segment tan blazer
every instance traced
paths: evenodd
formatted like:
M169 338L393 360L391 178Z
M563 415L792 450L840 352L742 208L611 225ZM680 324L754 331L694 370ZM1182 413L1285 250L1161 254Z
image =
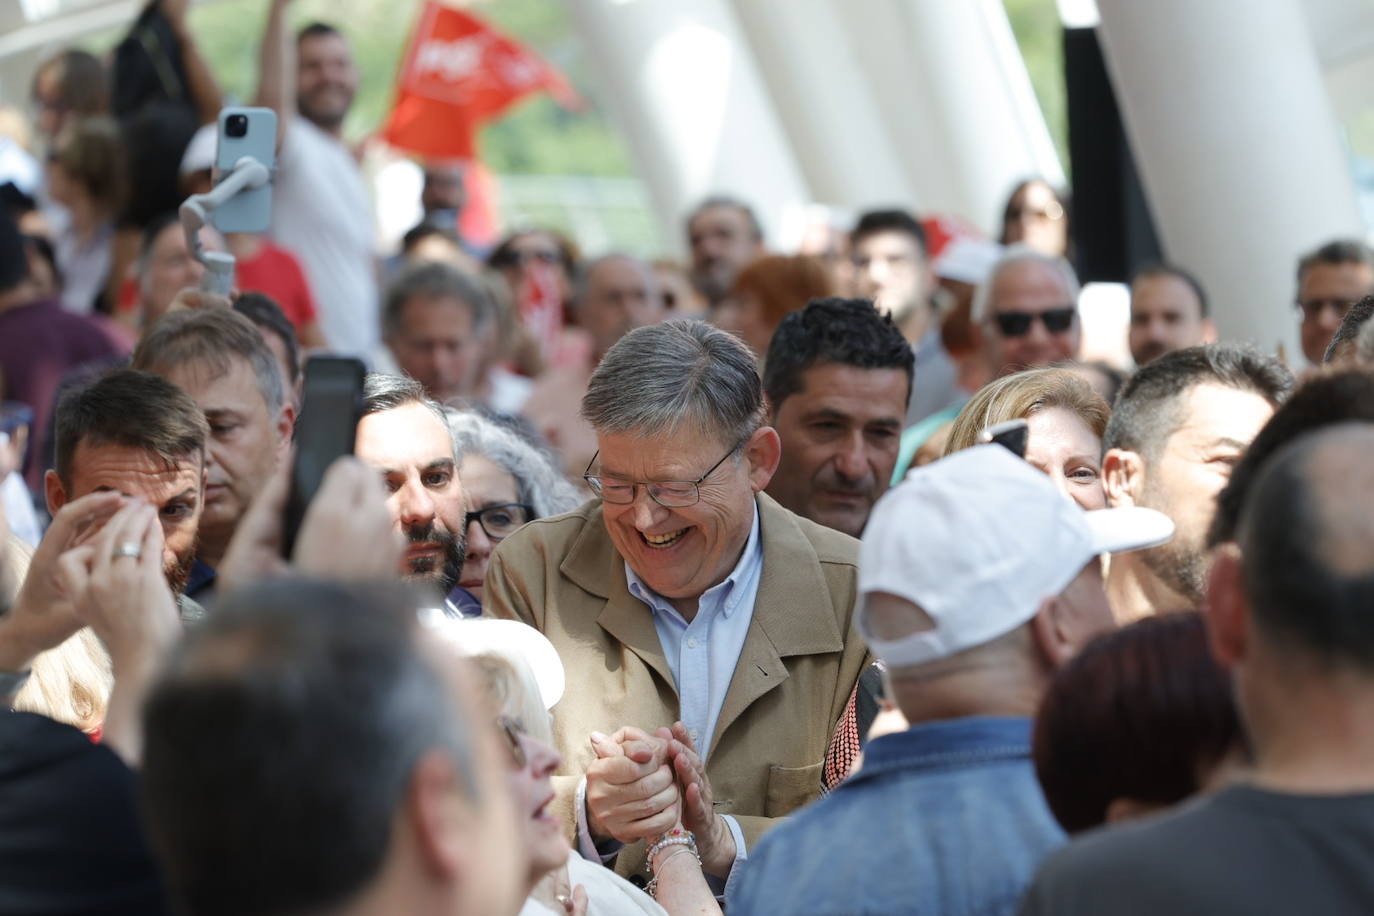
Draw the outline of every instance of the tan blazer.
M857 540L796 516L762 493L758 497L764 563L751 623L716 725L706 768L719 812L735 815L750 847L774 821L818 797L825 747L868 658L863 642L852 629L856 584ZM567 673L567 691L554 710L554 733L564 761L555 778L561 812L572 829L575 784L595 757L587 737L594 729L608 734L625 725L651 731L678 718L679 698L649 608L629 593L623 562L606 533L598 500L567 514L530 523L501 543L492 558L484 586L484 608L491 615L522 620L542 631L558 649ZM627 875L643 865L642 843L620 855L616 869Z

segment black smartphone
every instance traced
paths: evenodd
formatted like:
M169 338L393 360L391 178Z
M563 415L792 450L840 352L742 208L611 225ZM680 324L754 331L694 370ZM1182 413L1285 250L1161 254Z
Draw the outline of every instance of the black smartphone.
M1028 442L1028 422L1024 419L1015 419L989 426L981 431L978 438L981 443L993 443L1001 445L1011 451L1019 458L1024 459Z
M363 408L363 384L367 367L359 360L351 357L313 356L306 361L301 412L295 426L295 452L284 519L282 545L283 556L289 560L307 507L316 494L327 470L338 457L353 454L357 427Z

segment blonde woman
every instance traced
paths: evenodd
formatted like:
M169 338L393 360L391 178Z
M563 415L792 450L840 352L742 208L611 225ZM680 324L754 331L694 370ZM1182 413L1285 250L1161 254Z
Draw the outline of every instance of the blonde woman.
M1080 377L1068 369L1034 369L1012 374L985 385L968 402L953 421L944 456L978 444L978 434L988 426L1014 419L1025 419L1029 426L1025 459L1050 476L1058 488L1086 510L1106 508L1101 466L1102 436L1111 413L1109 405Z

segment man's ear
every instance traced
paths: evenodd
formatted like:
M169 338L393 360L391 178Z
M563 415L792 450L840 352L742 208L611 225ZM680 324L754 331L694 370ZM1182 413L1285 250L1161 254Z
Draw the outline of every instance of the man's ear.
M276 431L278 439L276 461L279 465L290 453L296 417L295 405L285 402L279 411L276 424Z
M1109 505L1113 507L1129 507L1137 505L1144 487L1145 477L1144 462L1138 453L1123 449L1114 448L1108 450L1103 459L1103 484Z
M781 453L781 442L777 432L772 426L763 426L755 432L745 447L745 454L750 466L750 476L752 488L755 493L763 491L770 481L780 461Z
M69 497L55 470L50 469L45 472L44 479L44 487L47 506L49 515L54 515L69 501Z
M1042 601L1035 615L1030 621L1033 635L1038 649L1050 669L1057 670L1071 658L1077 648L1069 621L1071 610L1061 595L1056 595Z
M434 750L422 756L412 772L405 799L409 824L421 867L432 874L450 881L462 872L470 857L468 845L470 829L463 829L470 813L469 804L460 794L452 762L440 751Z
M1216 327L1212 319L1210 317L1202 319L1202 344L1211 344L1216 342L1218 338Z
M1246 658L1250 632L1250 607L1244 591L1242 558L1239 546L1234 541L1218 545L1213 550L1205 607L1209 639L1213 655L1219 664L1228 670Z

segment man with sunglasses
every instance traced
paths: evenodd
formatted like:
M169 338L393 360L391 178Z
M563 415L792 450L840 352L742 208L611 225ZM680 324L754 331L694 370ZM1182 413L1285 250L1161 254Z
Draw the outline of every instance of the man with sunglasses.
M556 712L555 733L564 762L555 778L558 811L577 831L584 856L617 857L616 869L626 875L644 867L643 841L681 822L694 834L705 872L723 885L764 829L817 796L825 746L865 662L865 648L851 633L857 541L794 515L763 493L781 459L779 434L764 423L764 401L752 353L734 337L701 322L671 321L631 331L609 351L593 376L581 408L601 447L583 475L599 499L561 516L533 521L503 541L492 558L484 589L484 606L494 616L521 619L545 633L557 648L568 671L569 688Z
M1081 340L1081 325L1077 310L1079 283L1071 265L1062 258L1047 256L1022 245L1013 245L994 266L987 280L975 293L973 315L979 331L988 365L994 377L1000 377L1023 369L1040 368L1077 357Z
M1327 243L1301 258L1297 272L1298 290L1296 303L1301 317L1300 334L1303 353L1309 363L1315 366L1321 364L1325 353L1346 314L1358 300L1374 292L1374 251L1358 240L1336 240Z

